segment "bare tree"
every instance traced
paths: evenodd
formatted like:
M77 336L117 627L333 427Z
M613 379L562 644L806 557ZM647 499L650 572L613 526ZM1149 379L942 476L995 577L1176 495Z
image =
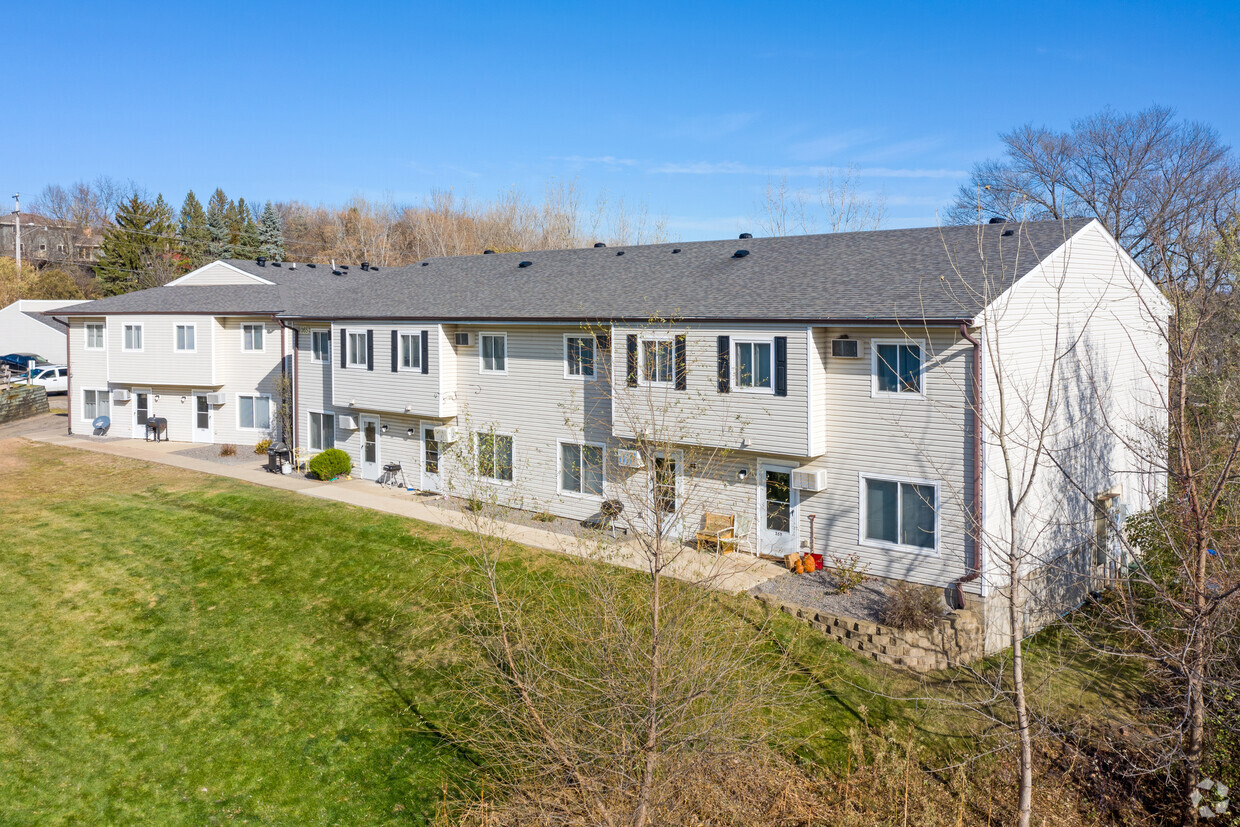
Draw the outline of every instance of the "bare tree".
M790 188L787 175L774 182L768 181L759 210L758 223L765 234L775 236L801 234L849 232L879 229L886 218L885 196L881 193L872 197L864 195L859 188L860 171L850 165L847 169L826 171L815 180L813 192Z

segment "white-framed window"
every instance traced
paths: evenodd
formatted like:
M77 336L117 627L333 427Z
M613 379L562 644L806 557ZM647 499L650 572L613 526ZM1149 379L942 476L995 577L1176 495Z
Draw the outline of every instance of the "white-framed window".
M639 379L642 384L672 384L675 380L675 342L672 336L665 337L643 337L639 343Z
M475 445L477 453L477 473L479 477L501 482L513 482L513 436L492 431L480 431L475 433Z
M347 336L348 349L347 358L347 362L349 366L368 366L368 360L367 334L364 331L360 332L350 331Z
M312 362L329 363L331 360L331 330L313 330L311 334Z
M179 352L192 352L196 351L196 325L192 324L177 324L175 327L175 350Z
M934 481L862 475L860 479L860 540L862 544L902 550L937 553L939 545L939 484Z
M237 394L238 420L237 425L239 429L252 430L269 430L271 426L271 400L269 396L256 394Z
M596 341L594 337L589 335L565 335L565 377L593 378L595 374Z
M108 416L110 409L110 391L102 389L84 389L83 394L82 419L89 422L100 416Z
M924 382L923 345L919 342L904 340L871 340L872 378L872 396L887 395L892 396L899 395L924 396Z
M141 352L143 349L143 325L139 323L129 323L124 325L123 330L123 350L130 352Z
M421 339L420 332L402 332L399 336L399 366L401 370L421 371Z
M733 343L734 359L734 385L737 390L773 393L773 340L746 341L740 340Z
M90 350L105 350L105 327L103 323L85 323L85 349Z
M313 451L322 451L335 447L335 415L327 412L312 412L308 414L309 449Z
M605 475L604 470L604 446L599 444L565 442L561 441L560 446L559 473L559 493L602 498L604 494Z
M480 372L503 374L507 374L507 358L506 333L480 333L479 338L479 348Z
M242 350L245 352L260 352L264 351L264 335L265 329L263 324L259 323L247 323L242 325Z

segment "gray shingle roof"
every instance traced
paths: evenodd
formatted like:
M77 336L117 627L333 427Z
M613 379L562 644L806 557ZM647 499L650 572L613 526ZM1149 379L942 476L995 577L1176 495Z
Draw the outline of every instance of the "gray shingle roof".
M24 315L53 329L60 333L67 333L68 326L49 315L44 315L40 312L22 311Z
M1018 224L911 229L436 258L413 265L366 272L355 266L336 277L328 266L262 267L251 261L229 261L232 266L279 283L273 285L154 288L72 307L66 314L135 313L273 313L306 318L466 320L648 320L655 317L694 320L794 320L799 321L921 319L942 321L973 318L991 300L1089 222L1086 218Z

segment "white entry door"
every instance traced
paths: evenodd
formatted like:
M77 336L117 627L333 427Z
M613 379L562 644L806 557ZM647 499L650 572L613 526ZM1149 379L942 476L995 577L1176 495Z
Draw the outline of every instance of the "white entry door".
M130 404L133 411L133 423L132 434L134 438L145 438L147 422L151 414L150 406L152 394L148 391L132 391Z
M662 535L666 540L677 541L682 537L682 516L681 512L682 500L681 458L678 454L664 455L660 454L653 457L653 467L649 471L651 507L649 518L651 532Z
M363 416L360 420L362 438L361 461L361 475L362 479L376 480L380 478L380 458L378 438L379 430L379 417Z
M194 423L192 441L198 443L214 443L213 418L214 412L205 392L195 392L193 396L194 406Z
M795 539L797 492L791 486L791 468L759 463L759 548L761 554L782 557L796 550Z
M443 492L440 466L441 460L441 445L435 438L433 425L422 425L422 463L421 488L428 491Z

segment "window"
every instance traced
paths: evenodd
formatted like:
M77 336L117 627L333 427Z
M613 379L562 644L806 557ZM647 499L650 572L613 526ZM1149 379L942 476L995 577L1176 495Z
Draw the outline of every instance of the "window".
M312 360L316 362L330 362L331 358L331 332L327 330L316 330L311 332L312 356Z
M480 371L487 373L506 373L506 334L490 334L484 333L479 335L480 357Z
M365 332L349 332L347 340L348 344L348 364L351 366L368 366L368 350L367 346L368 338Z
M264 326L261 324L242 324L243 340L243 351L250 352L260 352L264 350Z
M266 396L252 395L238 395L238 427L242 429L261 430L270 430L270 398Z
M126 324L124 327L123 350L140 352L143 348L143 328L141 324Z
M421 370L421 340L420 333L400 333L400 369Z
M83 390L83 413L82 418L87 421L93 421L96 417L109 415L109 390L91 390Z
M475 433L478 458L478 476L494 480L508 482L513 481L513 436L500 434L489 431Z
M175 349L178 351L191 352L196 350L196 329L195 325L189 324L185 325L179 324L175 328Z
M579 377L592 378L595 374L595 339L591 336L565 336L566 348L566 377Z
M873 346L873 394L887 394L908 393L918 395L922 394L922 366L921 345L904 342L886 342L874 341Z
M740 341L735 343L735 385L738 389L753 390L772 390L772 342L750 342Z
M675 378L675 350L673 338L664 339L645 339L641 341L640 355L641 359L640 374L644 383L673 383Z
M864 541L869 543L932 551L937 549L938 488L936 484L929 482L905 481L862 477L862 531Z
M560 492L565 493L602 497L604 492L603 446L588 444L560 443Z
M309 417L309 435L310 449L314 451L321 451L335 447L334 434L335 436L334 415L329 413L310 412Z
M85 347L89 350L104 350L104 324L100 323L87 323L85 326Z

